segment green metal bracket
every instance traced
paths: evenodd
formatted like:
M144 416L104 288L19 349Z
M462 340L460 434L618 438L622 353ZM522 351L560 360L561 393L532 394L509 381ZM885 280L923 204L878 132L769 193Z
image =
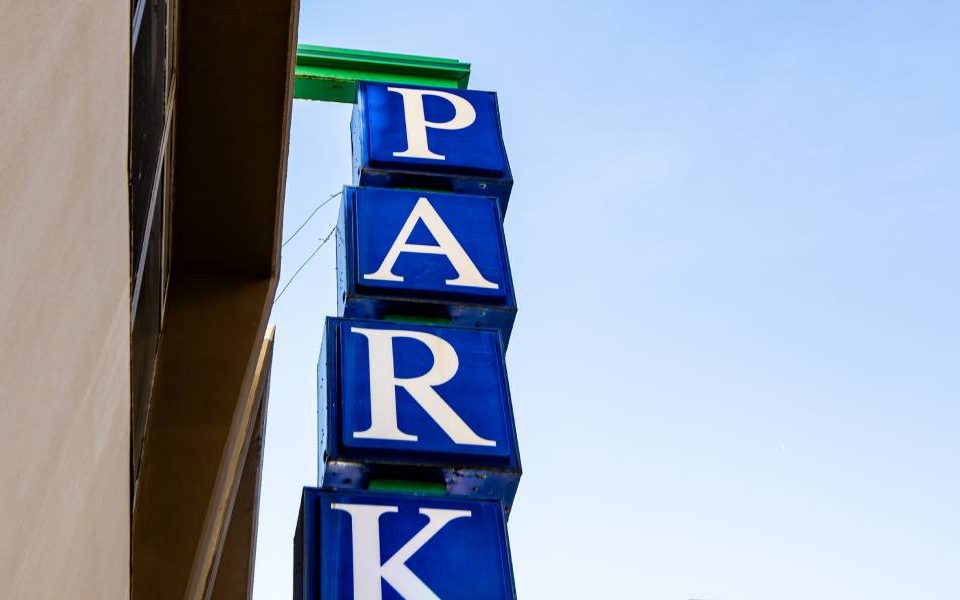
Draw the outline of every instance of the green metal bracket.
M392 314L387 313L382 316L380 320L406 323L430 325L430 324L451 325L454 321L448 317L431 317L410 315Z
M352 103L356 101L357 81L371 81L387 83L413 84L437 87L466 89L470 73L470 64L455 60L389 53L344 49L298 44L295 72L294 97L300 99Z
M397 492L431 494L439 494L441 495L446 493L446 486L442 483L400 480L371 480L367 489L373 491Z

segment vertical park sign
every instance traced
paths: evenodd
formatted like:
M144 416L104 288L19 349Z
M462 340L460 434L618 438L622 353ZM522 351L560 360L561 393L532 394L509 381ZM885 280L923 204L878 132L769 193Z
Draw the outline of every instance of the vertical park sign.
M337 232L338 317L327 319L318 365L319 487L304 489L295 539L294 597L299 600L464 599L514 599L515 592L506 525L522 472L504 356L517 309L502 223L513 182L501 133L497 96L493 92L360 82L352 121L353 185L344 188Z

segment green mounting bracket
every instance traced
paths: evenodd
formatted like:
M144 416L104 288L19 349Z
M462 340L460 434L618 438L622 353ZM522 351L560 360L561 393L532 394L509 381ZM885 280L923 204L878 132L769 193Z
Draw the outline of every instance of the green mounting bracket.
M433 324L450 325L453 323L453 319L446 317L430 317L410 315L392 314L386 314L382 315L381 320L388 321L407 323L429 325Z
M441 495L446 493L446 485L442 483L400 480L371 480L367 489L373 491L431 494L436 494Z
M295 73L294 98L301 99L349 103L356 103L357 81L372 81L386 83L412 84L447 88L466 89L470 73L470 64L455 60L389 53L345 49L299 44L297 50Z

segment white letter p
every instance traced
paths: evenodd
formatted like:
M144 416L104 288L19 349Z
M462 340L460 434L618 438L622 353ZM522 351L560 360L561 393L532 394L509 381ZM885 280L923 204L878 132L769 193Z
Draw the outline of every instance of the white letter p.
M398 152L393 152L393 156L440 160L445 160L445 156L431 151L428 146L427 129L452 130L463 129L471 125L476 119L476 111L469 101L460 96L439 90L387 87L388 91L402 95L408 149ZM449 121L435 122L425 120L424 96L433 96L447 100L454 107L454 115Z

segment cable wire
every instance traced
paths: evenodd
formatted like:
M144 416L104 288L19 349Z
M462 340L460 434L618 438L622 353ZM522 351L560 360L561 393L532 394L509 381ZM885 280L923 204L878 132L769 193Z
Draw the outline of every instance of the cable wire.
M331 238L336 232L337 228L335 225L334 228L323 238L318 246L299 267L294 273L276 296L274 300L274 304L276 303L298 275L319 251Z
M319 204L310 214L306 219L286 240L282 242L281 248L287 245L307 224L320 209L334 199L342 194L342 190L330 195L330 196Z

